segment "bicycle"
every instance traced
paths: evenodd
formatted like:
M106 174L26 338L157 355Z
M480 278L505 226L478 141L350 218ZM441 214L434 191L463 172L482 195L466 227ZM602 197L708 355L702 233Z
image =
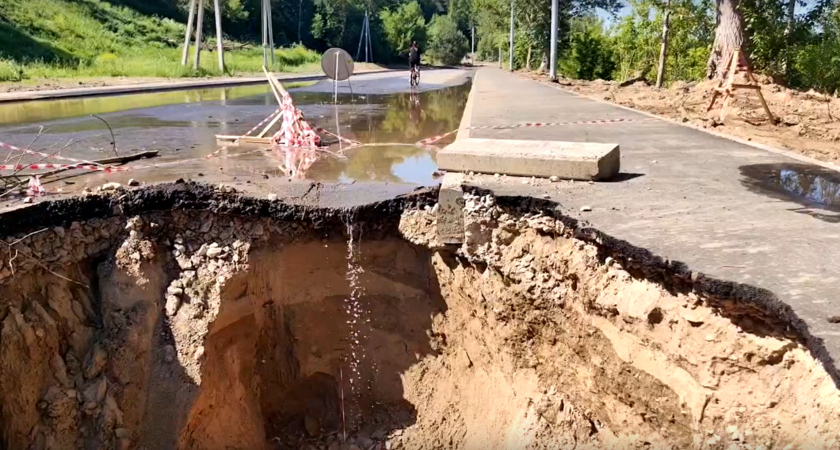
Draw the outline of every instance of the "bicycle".
M420 70L419 65L417 65L411 68L410 79L410 86L414 87L419 86L420 76Z

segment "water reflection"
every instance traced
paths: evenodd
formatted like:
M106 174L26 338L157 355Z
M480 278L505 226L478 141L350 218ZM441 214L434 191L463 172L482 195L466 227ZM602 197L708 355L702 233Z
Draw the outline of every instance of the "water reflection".
M113 127L120 155L142 150L160 150L160 156L142 170L136 169L124 175L149 183L217 171L235 176L259 174L330 181L372 180L428 184L437 182L433 176L436 169L434 151L413 146L419 140L448 132L458 127L470 88L469 84L432 91L386 95L340 95L336 106L330 93L290 91L296 103L312 126L321 128L369 146L347 148L348 144L335 144L321 151L290 151L281 148L255 153L253 147L233 147L217 152L216 134L241 135L278 108L272 94L267 92L224 101L217 100L152 107L100 114ZM0 140L21 147L27 146L44 126L45 133L37 139L33 149L62 149L60 155L88 160L105 158L111 149L109 132L100 121L89 116L40 123L0 127ZM79 185L122 180L122 175L95 173L80 177ZM27 155L20 164L38 163L39 157ZM14 156L0 150L0 161ZM205 158L209 154L225 157Z
M801 164L761 164L740 167L741 172L744 177L742 183L753 191L796 202L809 208L816 208L833 211L840 211L840 173L832 170L813 165ZM825 214L809 214L816 217L824 218Z
M38 123L93 114L103 114L132 109L148 108L169 105L216 101L223 104L231 100L246 97L251 97L268 93L269 89L267 85L255 85L224 88L217 88L111 96L88 97L56 100L0 104L0 124Z

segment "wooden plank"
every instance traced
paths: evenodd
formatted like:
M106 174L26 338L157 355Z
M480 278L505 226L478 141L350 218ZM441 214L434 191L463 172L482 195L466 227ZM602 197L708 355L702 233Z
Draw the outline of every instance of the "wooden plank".
M746 89L757 90L761 90L761 87L757 85L745 84L733 84L730 86L734 89Z
M236 142L243 143L256 144L271 145L271 138L263 138L251 136L240 136L220 135L216 135L216 140L226 142Z

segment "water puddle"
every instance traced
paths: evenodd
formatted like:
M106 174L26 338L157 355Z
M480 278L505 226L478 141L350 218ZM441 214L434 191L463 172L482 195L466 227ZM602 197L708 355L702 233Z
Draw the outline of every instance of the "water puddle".
M126 172L106 174L97 172L76 177L75 187L62 185L64 193L112 181L124 183L133 178L146 183L186 178L200 181L203 175L215 173L237 176L287 177L344 183L368 181L426 184L437 184L435 150L414 145L417 141L448 132L458 127L471 85L467 83L424 92L368 95L341 93L336 105L330 93L290 88L290 93L310 124L364 145L348 150L348 145L332 138L333 144L323 151L276 149L243 145L220 149L214 135L242 135L277 109L277 103L267 86L259 86L41 102L1 106L0 119L0 141L21 147L30 146L46 153L83 160L96 160L111 156L111 135L104 123L89 114L96 114L106 120L113 130L120 155L147 150L159 150L160 156L149 162L136 162L133 166L146 166ZM0 156L7 164L61 163L66 162L35 155L20 156L3 150ZM469 81L464 77L457 82Z
M742 183L751 190L776 197L794 201L806 207L840 211L840 173L817 166L804 164L760 164L756 165L741 166L740 170L743 177Z

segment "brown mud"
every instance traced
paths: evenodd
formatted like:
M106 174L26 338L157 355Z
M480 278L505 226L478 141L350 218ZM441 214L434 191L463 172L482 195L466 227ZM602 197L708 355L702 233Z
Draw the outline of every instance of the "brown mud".
M500 198L475 190L464 196L464 241L462 246L443 246L436 239L436 188L352 208L322 208L258 199L189 182L42 203L0 215L0 259L0 406L3 449L404 449L708 448L713 449L838 448L840 397L834 367L794 315L769 292L705 277L562 216L550 202L524 198Z
M773 83L769 77L757 76L762 93L777 121L773 123L766 115L757 96L746 90L737 90L723 122L719 121L722 100L718 100L715 108L706 113L718 81L686 82L676 81L668 88L658 89L642 81L623 87L613 81L597 80L593 81L562 79L558 82L564 88L585 96L610 102L688 123L759 143L792 151L821 161L840 164L840 99L812 91L804 92ZM530 78L548 82L544 74L525 73Z

